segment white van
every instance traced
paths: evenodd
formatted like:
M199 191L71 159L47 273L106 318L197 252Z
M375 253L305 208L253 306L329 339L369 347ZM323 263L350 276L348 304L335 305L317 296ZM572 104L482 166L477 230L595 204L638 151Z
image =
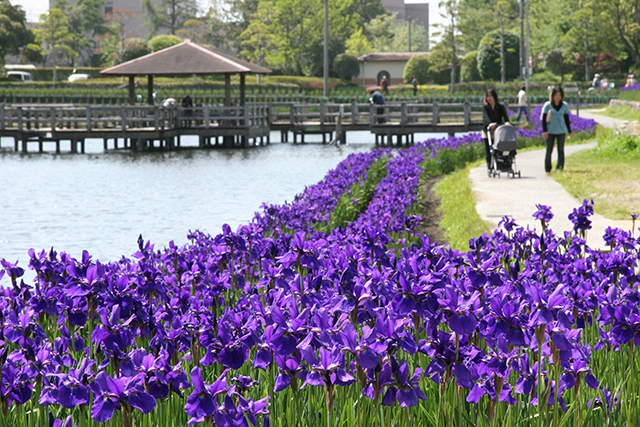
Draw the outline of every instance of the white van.
M17 80L25 82L32 82L33 80L31 73L22 71L11 71L7 72L7 78L14 80Z

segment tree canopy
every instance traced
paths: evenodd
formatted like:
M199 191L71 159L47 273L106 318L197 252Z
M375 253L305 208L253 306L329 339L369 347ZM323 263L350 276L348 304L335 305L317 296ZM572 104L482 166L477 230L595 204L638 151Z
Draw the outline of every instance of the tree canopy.
M0 65L4 65L6 55L11 54L16 55L20 53L20 49L34 43L35 38L35 34L26 27L26 15L21 6L14 6L7 0L0 0Z

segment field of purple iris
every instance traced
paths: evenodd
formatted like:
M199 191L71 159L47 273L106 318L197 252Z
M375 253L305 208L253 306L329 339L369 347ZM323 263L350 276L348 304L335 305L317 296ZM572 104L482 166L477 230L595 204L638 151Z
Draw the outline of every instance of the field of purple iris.
M23 267L2 259L0 274L6 284L0 296L0 364L0 426L179 426L190 425L221 426L504 425L622 425L637 419L639 391L634 346L640 346L639 240L632 232L610 229L604 237L611 250L594 251L585 240L593 209L587 200L571 214L574 233L554 234L551 208L538 205L539 230L524 229L505 217L499 230L472 240L467 254L439 245L416 232L419 183L428 166L456 161L452 153L478 153L479 136L426 141L404 150L377 149L369 153L353 154L287 205L264 205L249 224L212 236L196 231L189 234L190 244L159 249L140 238L135 256L101 264L87 253L75 260L63 252L30 251L29 267L37 273L34 283L22 282ZM386 161L386 175L379 181L371 199L355 221L329 232L317 231L332 218L339 204L350 203L374 163ZM596 125L572 117L574 132L591 132Z

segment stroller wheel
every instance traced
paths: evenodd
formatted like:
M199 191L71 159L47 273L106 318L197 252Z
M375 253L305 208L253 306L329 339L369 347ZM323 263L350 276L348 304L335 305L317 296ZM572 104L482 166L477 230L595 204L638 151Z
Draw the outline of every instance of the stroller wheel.
M518 171L518 177L521 178L521 173L522 172Z

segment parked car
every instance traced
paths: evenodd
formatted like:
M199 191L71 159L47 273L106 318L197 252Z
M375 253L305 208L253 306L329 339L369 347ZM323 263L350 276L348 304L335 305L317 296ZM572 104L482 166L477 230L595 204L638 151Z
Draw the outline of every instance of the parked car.
M67 79L71 82L82 80L86 80L90 78L90 76L89 74L85 74L75 73L77 74L73 74Z
M14 80L17 80L25 82L32 82L33 80L31 73L22 71L11 71L7 72L7 78Z

